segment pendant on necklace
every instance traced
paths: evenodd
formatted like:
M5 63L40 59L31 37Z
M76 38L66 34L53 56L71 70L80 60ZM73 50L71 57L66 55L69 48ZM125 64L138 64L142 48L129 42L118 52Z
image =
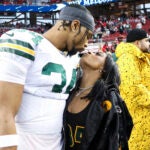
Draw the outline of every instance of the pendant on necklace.
M76 95L74 96L79 96L82 92L81 91L77 91Z

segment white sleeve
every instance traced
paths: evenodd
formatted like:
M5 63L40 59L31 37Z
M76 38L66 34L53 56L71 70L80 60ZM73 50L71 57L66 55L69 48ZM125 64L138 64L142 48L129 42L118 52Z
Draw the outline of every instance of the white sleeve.
M15 83L24 84L26 79L26 75L28 71L29 67L30 67L34 60L35 53L35 49L33 45L29 42L31 38L29 37L24 37L20 31L19 34L16 30L16 32L12 31L10 31L1 36L0 41L0 80L2 81L6 81ZM28 41L26 40L27 38L28 40Z
M28 60L23 60L22 58L22 62L19 63L19 62L12 59L8 59L7 57L3 57L2 59L0 56L0 80L2 81L6 81L20 84L24 84L26 79L26 76L28 69L32 62Z

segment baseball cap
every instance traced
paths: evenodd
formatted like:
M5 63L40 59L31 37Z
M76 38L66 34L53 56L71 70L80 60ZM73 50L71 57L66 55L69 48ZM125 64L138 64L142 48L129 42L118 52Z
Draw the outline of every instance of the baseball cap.
M133 42L137 40L141 40L145 38L148 38L148 35L146 31L142 29L136 29L138 28L131 30L128 34L126 40L128 42Z

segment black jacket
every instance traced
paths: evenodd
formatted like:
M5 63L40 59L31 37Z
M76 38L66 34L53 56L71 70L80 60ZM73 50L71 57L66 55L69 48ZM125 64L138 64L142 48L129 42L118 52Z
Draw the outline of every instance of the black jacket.
M98 100L96 100L92 101L92 102L87 115L86 120L85 132L83 136L82 143L82 149L80 150L117 150L119 149L118 132L119 125L118 124L118 115L117 115L114 107L112 103L112 107L110 111L106 112L104 110L101 106L101 102ZM65 121L65 111L64 114L64 134L65 132L65 126L66 128ZM66 105L66 109L67 107L69 105Z

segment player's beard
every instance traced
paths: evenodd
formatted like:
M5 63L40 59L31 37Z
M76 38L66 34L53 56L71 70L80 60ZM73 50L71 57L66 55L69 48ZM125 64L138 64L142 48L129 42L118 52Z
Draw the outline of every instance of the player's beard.
M75 55L77 52L81 52L85 50L82 48L77 48L73 47L72 50L71 49L68 53L69 56Z
M74 55L78 52L77 48L76 50L74 46L72 49L73 50L68 51L68 56L70 56Z
M73 48L70 50L68 50L67 46L65 46L67 47L62 50L65 51L67 50L68 51L67 55L70 56L74 55L78 52L84 51L84 48L75 48L75 43L73 41Z
M75 46L73 46L73 48L69 51L68 52L69 57L70 56L74 55L78 52L80 52L84 51L84 48L75 48ZM74 45L75 45L75 44L74 43Z
M78 52L77 48L76 50L74 46L69 52L67 47L61 50L64 52L67 52L67 55L70 56L74 55Z

